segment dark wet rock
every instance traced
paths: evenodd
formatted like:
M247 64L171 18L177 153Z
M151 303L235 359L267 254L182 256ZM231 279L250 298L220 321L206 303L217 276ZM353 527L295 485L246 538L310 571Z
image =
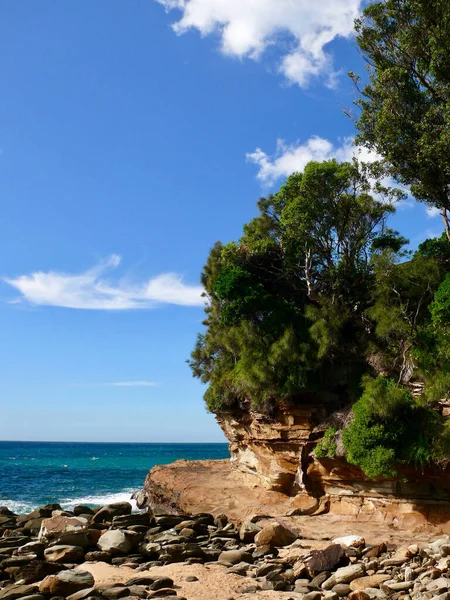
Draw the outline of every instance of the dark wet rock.
M18 548L22 546L31 541L32 541L30 537L26 536L12 536L0 539L0 550L8 548Z
M73 511L74 516L89 515L95 515L94 510L91 508L85 505L75 505Z
M111 562L112 556L109 552L103 551L94 550L86 553L85 558L86 561L95 562L104 562L108 563Z
M151 591L147 594L147 598L154 598L170 596L176 596L177 594L176 590L172 588L162 588L162 589Z
M129 502L120 502L104 506L94 514L92 518L93 522L98 523L111 522L114 517L119 516L127 515L131 514L132 507Z
M40 581L49 575L56 574L65 568L61 565L40 560L34 560L19 568L14 574L14 579L17 581L22 581L26 584L29 584Z
M125 583L126 586L135 585L145 585L149 586L149 585L153 584L157 577L148 575L144 575L142 576L137 576L130 579Z
M240 563L240 562L253 563L254 559L251 553L250 553L244 549L239 549L235 550L230 550L222 552L219 556L219 562L231 563L233 565Z
M75 531L71 532L64 533L59 536L50 543L49 546L50 547L58 545L66 545L77 546L85 548L96 544L90 538L87 531Z
M27 555L31 553L36 555L37 558L42 558L45 550L46 546L43 542L34 541L26 544L18 548L17 553L19 555Z
M41 528L42 523L44 520L44 518L37 518L28 521L23 525L23 529L24 533L30 534L33 535L38 535Z
M130 594L130 589L126 586L116 586L114 587L102 588L101 593L103 597L109 600L115 600L121 598L128 597Z
M163 529L169 529L173 528L178 524L187 519L185 516L169 515L161 515L157 516L155 515L154 519L157 526L161 527Z
M36 559L36 555L32 554L31 555L21 556L13 556L9 558L2 560L0 564L0 568L5 570L9 567L18 567L23 566L27 564L32 560Z
M135 513L128 515L124 515L114 516L112 520L112 528L115 529L123 528L128 529L129 526L136 526L141 525L149 528L152 523L152 515L147 512L145 513Z

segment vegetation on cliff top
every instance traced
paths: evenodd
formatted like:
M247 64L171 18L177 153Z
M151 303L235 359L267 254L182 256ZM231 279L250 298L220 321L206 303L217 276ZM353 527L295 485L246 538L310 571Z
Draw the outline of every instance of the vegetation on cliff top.
M450 175L450 4L440 0L388 0L370 5L356 23L357 39L368 65L369 83L365 86L351 73L361 95L356 103L361 111L357 124L359 143L377 151L385 160L369 166L354 161L339 163L334 160L308 163L303 172L292 174L278 192L258 201L259 215L246 225L239 241L213 246L201 278L209 300L204 333L199 335L190 363L194 375L209 385L204 397L211 412L254 408L267 411L283 398L298 399L301 393L316 391L337 404L353 403L353 421L342 434L348 461L361 466L368 476L392 475L400 464L421 465L450 458L450 429L438 410L440 400L450 394L450 246L449 239ZM405 192L383 185L386 173L409 188L416 198L440 210L447 231L439 238L427 240L413 253L404 249L408 241L389 227L389 219ZM334 452L336 431L329 431L317 452L327 457ZM414 379L425 383L424 394L415 399L407 388Z

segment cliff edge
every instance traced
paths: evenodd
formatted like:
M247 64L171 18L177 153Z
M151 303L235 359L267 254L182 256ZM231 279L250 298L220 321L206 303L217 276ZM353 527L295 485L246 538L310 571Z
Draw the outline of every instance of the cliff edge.
M231 460L212 461L178 461L172 464L154 467L147 476L144 487L145 501L152 507L177 514L189 514L208 512L217 515L224 512L232 520L240 522L258 515L295 517L327 515L343 522L382 524L388 527L421 531L432 528L450 533L450 480L448 469L434 468L419 472L411 470L391 479L382 478L370 479L357 467L350 465L342 458L317 458L313 451L327 427L327 418L323 401L299 405L280 405L271 416L252 412L219 415L216 419L230 442Z

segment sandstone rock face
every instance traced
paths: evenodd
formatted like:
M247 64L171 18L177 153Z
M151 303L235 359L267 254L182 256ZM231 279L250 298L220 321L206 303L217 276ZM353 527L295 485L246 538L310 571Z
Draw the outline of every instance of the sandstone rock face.
M235 468L254 477L267 489L292 495L304 489L303 458L310 442L313 429L326 415L323 397L312 397L309 402L296 406L280 406L272 417L254 412L234 416L222 415L217 417L217 421L230 442L231 461Z
M426 469L424 473L405 470L398 479L369 479L358 467L350 465L342 458L315 458L313 450L327 428L327 398L312 394L299 399L298 405L282 405L270 416L254 412L247 412L218 415L217 421L230 441L231 461L178 461L172 464L154 467L147 477L143 490L139 492L139 503L168 513L179 514L193 514L207 512L214 514L226 513L231 519L241 523L257 515L266 515L274 517L330 514L338 519L367 523L378 523L388 526L412 530L435 526L450 534L450 466L445 470Z

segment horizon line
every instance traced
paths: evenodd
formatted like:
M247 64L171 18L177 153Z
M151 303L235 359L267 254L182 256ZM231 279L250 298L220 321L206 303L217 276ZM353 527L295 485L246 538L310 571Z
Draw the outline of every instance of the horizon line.
M174 442L167 441L161 442L143 442L113 441L89 441L67 440L6 440L0 439L0 443L52 443L59 444L64 443L71 444L69 443L84 444L139 444L143 445L160 444L171 445L180 444L226 444L229 442L198 442L190 441L182 442L184 441Z

